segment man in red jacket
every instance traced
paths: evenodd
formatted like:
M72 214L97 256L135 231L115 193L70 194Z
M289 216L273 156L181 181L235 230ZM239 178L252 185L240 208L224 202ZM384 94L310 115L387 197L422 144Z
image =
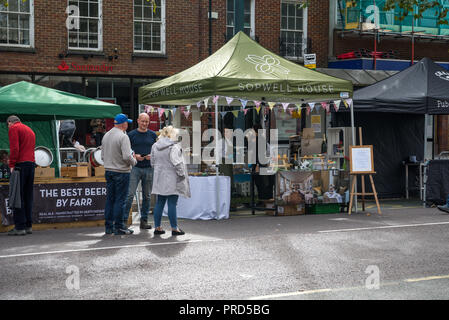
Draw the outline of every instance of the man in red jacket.
M22 123L17 116L12 115L7 119L10 150L10 157L9 166L11 171L16 170L20 170L20 185L21 205L21 209L14 209L14 218L15 228L10 231L8 235L24 235L32 233L32 218L33 196L33 190L35 166L35 159L34 155L35 143L35 134L32 129Z

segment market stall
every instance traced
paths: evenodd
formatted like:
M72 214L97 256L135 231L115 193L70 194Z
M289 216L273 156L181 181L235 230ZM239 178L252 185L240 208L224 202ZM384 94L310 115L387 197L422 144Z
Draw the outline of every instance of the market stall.
M431 181L440 177L439 171L444 163L449 163L444 161L439 162L435 174L431 173L428 182L432 187L428 190L424 184L426 180L423 176L426 171L427 164L435 158L433 150L435 141L434 136L433 115L447 115L449 103L449 72L428 58L424 58L408 68L386 79L354 92L354 110L357 119L355 126L363 128L364 142L373 146L377 153L374 159L376 170L376 189L381 197L398 197L407 196L413 180L417 182L419 194L426 201L424 194L428 191L428 200L432 203L442 204L446 202L444 195L449 193L447 186L437 181ZM349 125L349 114L342 112L337 115L337 125Z
M279 56L262 47L242 32L240 32L215 53L203 61L175 75L139 88L139 102L149 112L157 112L160 117L172 117L193 114L192 121L200 120L203 113L213 115L215 122L214 129L219 129L219 122L230 112L236 117L246 115L249 110L252 114L262 115L276 113L287 113L307 117L320 107L328 113L339 109L341 105L347 108L351 108L352 82L325 75L298 65ZM193 123L192 130L194 142L189 155L194 161L203 154L200 143L195 150L195 133L201 139L201 132L196 132ZM219 135L214 141L207 140L210 148L221 149L223 141ZM215 166L217 190L217 209L220 196L218 186L219 167ZM212 163L221 163L221 152L215 152ZM262 121L264 129L276 129L269 121ZM293 162L295 154L286 153L287 163ZM277 139L275 136L270 142L273 147L278 147ZM275 155L274 161L279 164ZM214 105L214 110L208 109Z
M8 130L6 124L6 118L11 115L17 115L24 123L32 128L36 135L36 160L41 166L36 167L34 194L33 223L50 223L83 221L104 219L103 215L105 198L105 179L100 175L101 167L97 172L96 177L92 177L92 165L87 162L75 161L69 164L61 161L58 137L58 126L59 120L72 119L111 118L122 111L120 106L22 81L0 88L0 129L3 133L0 137L0 149L9 152ZM6 226L10 226L12 221L12 214L7 207L8 181L3 175L0 180L0 208L2 215L0 230L5 230Z

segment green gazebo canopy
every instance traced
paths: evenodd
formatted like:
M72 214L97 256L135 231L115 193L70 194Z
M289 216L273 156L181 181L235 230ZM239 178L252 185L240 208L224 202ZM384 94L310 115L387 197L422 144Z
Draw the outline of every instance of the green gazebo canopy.
M350 81L332 77L296 64L269 51L250 38L243 32L239 32L232 39L216 52L201 62L181 72L167 78L139 88L139 104L190 105L212 95L226 96L249 100L260 100L263 96L266 101L298 103L310 101L322 101L341 98L341 92L346 97L352 96L353 87Z
M76 119L114 118L116 114L121 113L121 107L117 105L78 95L45 87L24 81L22 81L0 88L0 118L4 120L10 115L14 114L23 120L53 120Z

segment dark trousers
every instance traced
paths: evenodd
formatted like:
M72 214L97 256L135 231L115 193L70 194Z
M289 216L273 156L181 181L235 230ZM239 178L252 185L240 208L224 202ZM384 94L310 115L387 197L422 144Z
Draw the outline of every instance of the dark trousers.
M35 169L35 164L32 162L24 162L15 164L15 168L19 168L20 172L20 183L21 205L21 209L14 209L14 214L13 214L15 226L16 230L22 230L32 227L32 220L33 198L33 189Z
M273 197L273 188L275 181L275 175L263 175L255 174L254 179L255 184L257 188L258 194L258 198L261 200L265 200L272 199Z

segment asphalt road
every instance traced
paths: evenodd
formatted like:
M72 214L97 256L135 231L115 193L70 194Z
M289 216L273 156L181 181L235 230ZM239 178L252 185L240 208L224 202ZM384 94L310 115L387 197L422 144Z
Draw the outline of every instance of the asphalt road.
M409 209L384 209L380 217L373 208L370 214L338 214L274 217L261 214L254 216L232 216L230 220L210 221L180 220L180 225L187 235L173 238L170 233L154 237L153 230L140 231L136 223L133 227L136 232L131 236L105 236L102 228L91 228L36 231L31 235L16 238L0 233L0 299L190 299L194 300L265 299L449 299L449 215L434 209L413 208ZM168 221L164 220L163 225L168 228Z

